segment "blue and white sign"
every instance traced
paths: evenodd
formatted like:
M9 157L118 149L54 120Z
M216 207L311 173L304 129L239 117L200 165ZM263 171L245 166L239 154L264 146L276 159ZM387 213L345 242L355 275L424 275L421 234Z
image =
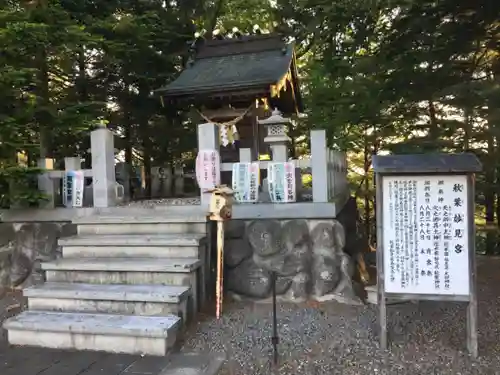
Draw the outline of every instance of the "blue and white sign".
M234 163L232 170L232 188L234 192L234 199L240 203L253 203L257 202L259 194L260 176L260 169L258 163L254 162L255 163Z
M295 169L294 163L290 162L281 162L283 163L270 162L268 165L268 182L270 198L273 203L288 203L296 201L296 192Z
M76 171L69 171L64 175L63 180L63 205L69 208L72 207L83 207L84 181L85 183L84 173L81 169Z

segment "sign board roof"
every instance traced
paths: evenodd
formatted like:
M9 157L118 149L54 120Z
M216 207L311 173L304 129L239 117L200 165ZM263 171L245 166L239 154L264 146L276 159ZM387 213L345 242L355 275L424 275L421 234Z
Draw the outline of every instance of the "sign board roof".
M388 174L402 173L423 174L446 173L473 173L482 171L482 166L479 160L474 154L470 153L450 154L435 153L431 154L414 154L392 155L377 155L373 157L373 166L375 173Z

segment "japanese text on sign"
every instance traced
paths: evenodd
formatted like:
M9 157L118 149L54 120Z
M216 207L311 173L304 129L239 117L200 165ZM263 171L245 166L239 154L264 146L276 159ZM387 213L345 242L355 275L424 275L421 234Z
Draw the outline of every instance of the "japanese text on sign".
M219 153L215 150L199 150L196 160L196 170L195 170L197 182L198 182L200 189L204 190L211 189L220 184L220 158Z
M384 176L383 181L383 235L385 291L389 293L454 295L469 295L468 214L467 197L467 177L456 175L446 176Z
M235 200L242 203L249 203L258 201L260 178L260 168L258 162L252 163L234 163L232 173L232 185Z
M295 165L290 162L286 162L282 163L268 163L268 180L270 197L272 202L277 203L287 203L296 201L296 192L295 169Z

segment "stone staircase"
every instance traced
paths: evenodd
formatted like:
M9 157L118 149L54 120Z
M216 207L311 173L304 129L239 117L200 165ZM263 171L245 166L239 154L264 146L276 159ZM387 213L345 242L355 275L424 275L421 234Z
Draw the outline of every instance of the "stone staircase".
M41 265L46 275L47 283L28 288L23 293L28 299L28 310L6 321L3 327L7 330L10 344L63 349L100 350L109 352L165 356L173 346L182 328L196 313L205 300L206 277L209 267L205 241L206 229L205 216L180 214L169 216L164 213L130 216L123 214L89 217L77 220L78 236L60 239L59 243L62 247L62 258Z

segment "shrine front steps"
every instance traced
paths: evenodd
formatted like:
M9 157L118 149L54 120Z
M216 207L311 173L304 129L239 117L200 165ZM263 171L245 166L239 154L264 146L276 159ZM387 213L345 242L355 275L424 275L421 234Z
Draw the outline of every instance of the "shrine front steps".
M62 253L64 258L110 258L115 257L126 258L130 257L149 258L202 258L205 247L205 234L191 233L186 234L131 234L81 235L59 239L59 244L62 248Z
M191 302L188 307L189 313L198 311L199 302L204 299L204 285L201 281L204 277L200 271L202 269L200 260L196 258L121 258L113 257L111 258L64 258L51 262L42 263L41 267L45 272L47 282L65 283L111 284L120 285L158 285L189 286L192 294ZM197 285L200 280L200 291Z
M157 316L164 317L170 315L179 316L185 325L187 318L187 308L188 300L191 296L190 286L138 285L117 285L70 283L58 283L48 282L42 285L38 285L28 288L23 291L24 296L28 298L28 310L56 312L74 312L148 316Z
M76 313L37 311L26 311L21 314L6 321L4 327L8 332L9 343L15 345L45 347L43 348L104 351L116 353L141 354L146 353L151 355L164 356L173 348L181 323L181 318L172 315L165 317L115 315L110 314Z
M158 211L158 213L146 215L130 216L124 215L90 216L77 219L72 223L77 224L78 235L120 235L143 234L206 234L206 215L191 213L188 215L184 215L177 213L173 216L169 216L167 212Z
M200 304L205 301L205 277L208 264L206 253L207 246L203 241L206 231L206 217L181 213L166 218L166 213L128 217L118 210L113 215L86 217L76 221L79 235L59 240L63 250L63 258L42 264L48 283L26 290L29 310L5 322L10 344L58 348L65 348L163 356L168 352L177 338L181 326L198 312Z

